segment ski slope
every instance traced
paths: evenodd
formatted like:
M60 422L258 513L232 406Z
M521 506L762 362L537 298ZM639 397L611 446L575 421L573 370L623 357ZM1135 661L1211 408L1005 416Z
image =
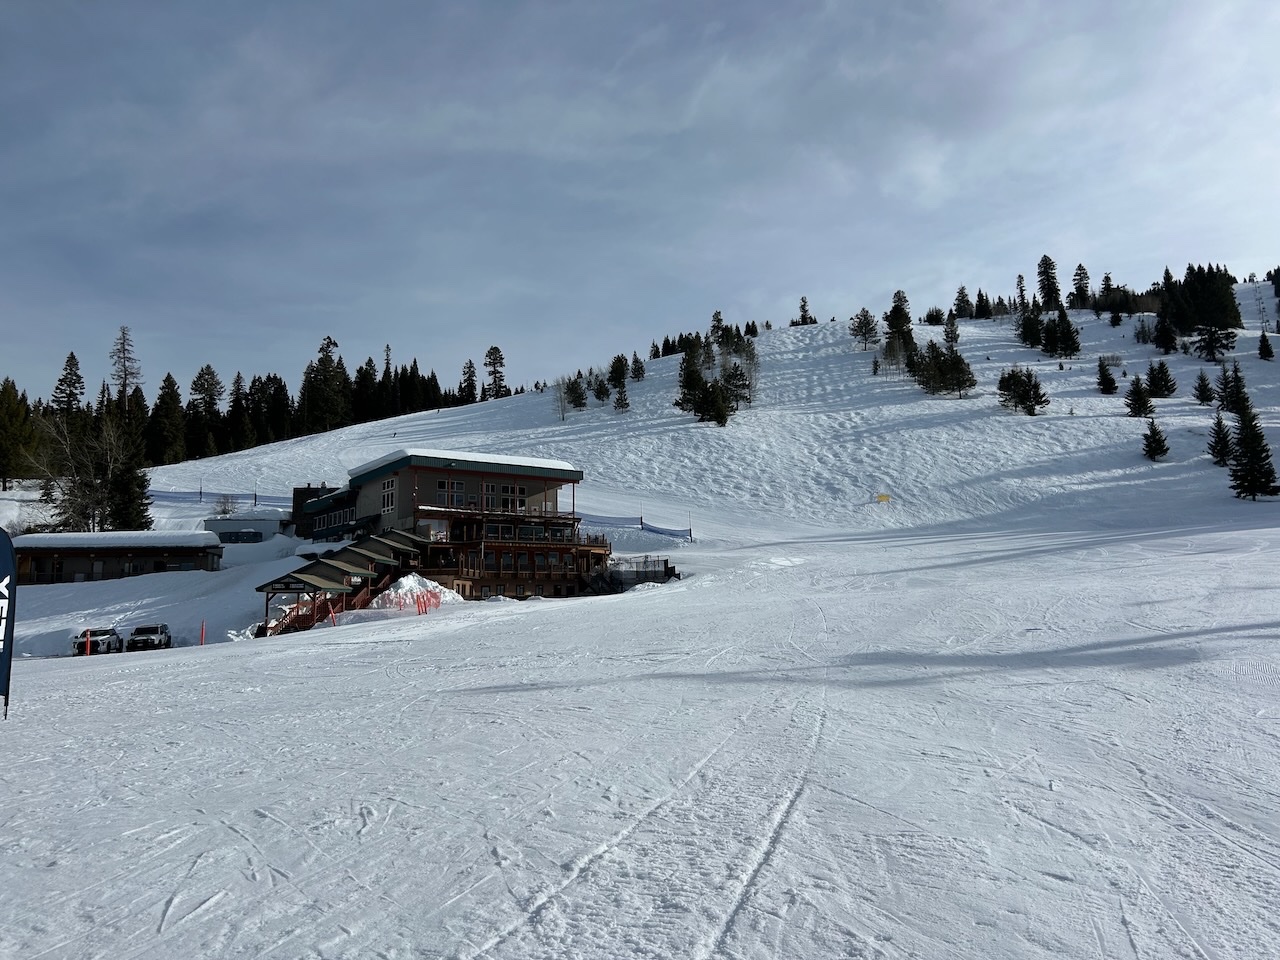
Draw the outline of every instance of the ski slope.
M961 346L981 384L971 399L929 398L907 381L876 377L840 323L763 334L759 400L720 430L672 410L676 359L651 361L625 415L604 404L559 420L550 398L536 394L374 424L153 472L154 488L286 491L294 484L344 481L347 469L403 445L562 458L585 470L578 509L694 528L693 544L618 530L615 552L669 554L685 578L613 597L448 604L424 617L392 608L296 636L242 640L262 610L252 586L291 566L289 541L228 550L228 571L20 589L13 706L0 735L0 958L1090 958L1272 958L1280 952L1280 625L1274 595L1280 540L1276 501L1238 502L1203 452L1212 411L1189 398L1198 361L1170 356L1179 395L1155 402L1172 454L1155 465L1140 456L1144 424L1092 386L1099 352L1120 352L1131 375L1158 355L1080 313L1085 354L1059 371L989 320L962 324ZM54 637L78 622L167 618L184 647L93 659L52 656ZM1255 354L1262 322L1275 330L1274 300L1239 287L1246 325L1235 352L1269 437L1280 439L1280 377ZM1053 403L1032 420L999 409L993 383L1013 361L1034 365ZM200 508L166 505L157 525L197 526ZM201 619L211 643L191 645Z

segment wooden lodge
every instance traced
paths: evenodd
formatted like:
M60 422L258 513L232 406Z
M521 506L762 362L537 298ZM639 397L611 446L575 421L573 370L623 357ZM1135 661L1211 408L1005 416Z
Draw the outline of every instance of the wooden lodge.
M583 473L563 461L493 456L404 448L351 470L349 486L334 491L309 487L295 489L295 528L310 531L313 538L343 543L289 576L258 587L266 595L267 611L263 632L274 633L307 628L323 617L364 606L399 577L416 572L469 599L549 597L568 597L620 589L604 575L612 548L606 537L582 533L574 493ZM271 601L278 595L294 596L293 605L282 618L270 618ZM567 486L569 503L560 501Z

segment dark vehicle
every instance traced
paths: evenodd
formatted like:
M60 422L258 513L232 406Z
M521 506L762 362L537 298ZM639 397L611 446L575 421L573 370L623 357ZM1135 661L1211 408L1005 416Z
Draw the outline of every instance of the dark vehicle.
M136 626L131 632L125 648L129 651L149 649L166 649L172 647L172 638L168 625L163 623Z
M89 628L81 631L72 637L72 656L114 653L124 652L124 640L114 628Z

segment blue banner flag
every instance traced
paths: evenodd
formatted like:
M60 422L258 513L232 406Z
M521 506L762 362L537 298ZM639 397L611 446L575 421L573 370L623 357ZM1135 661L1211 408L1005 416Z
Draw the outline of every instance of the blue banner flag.
M4 698L4 716L7 720L12 662L14 650L14 626L16 587L16 560L12 541L4 530L0 528L0 693Z

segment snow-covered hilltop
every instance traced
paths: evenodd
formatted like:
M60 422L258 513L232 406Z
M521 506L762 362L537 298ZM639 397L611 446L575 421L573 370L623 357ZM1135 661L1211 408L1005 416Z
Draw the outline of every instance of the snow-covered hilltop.
M694 529L693 544L635 531L611 532L617 553L672 553L686 579L602 599L448 604L425 615L395 606L305 634L190 647L202 621L212 639L237 638L263 614L254 586L297 564L289 541L227 546L227 570L20 589L13 705L0 742L0 956L621 958L810 957L1272 957L1280 953L1280 667L1274 582L1280 547L1276 501L1238 501L1204 452L1213 411L1190 397L1199 360L1168 355L1179 392L1155 405L1171 454L1156 464L1142 457L1144 422L1095 387L1098 355L1120 353L1118 373L1144 374L1159 352L1081 311L1081 357L1060 364L1018 344L1006 324L962 321L960 346L980 384L967 399L927 396L909 380L877 375L841 322L763 332L759 399L721 429L675 410L677 358L651 361L624 414L597 402L561 421L549 395L532 394L383 422L153 471L153 489L287 492L294 484L341 484L352 466L409 446L552 459L583 469L577 509ZM1275 299L1246 284L1236 289L1245 322L1234 353L1270 441L1280 445L1280 372L1256 354L1260 330L1275 331ZM43 657L74 623L167 621L179 648L82 659ZM1034 368L1052 403L1030 419L999 407L995 380L1015 362ZM209 506L164 500L153 509L160 528L196 529Z

